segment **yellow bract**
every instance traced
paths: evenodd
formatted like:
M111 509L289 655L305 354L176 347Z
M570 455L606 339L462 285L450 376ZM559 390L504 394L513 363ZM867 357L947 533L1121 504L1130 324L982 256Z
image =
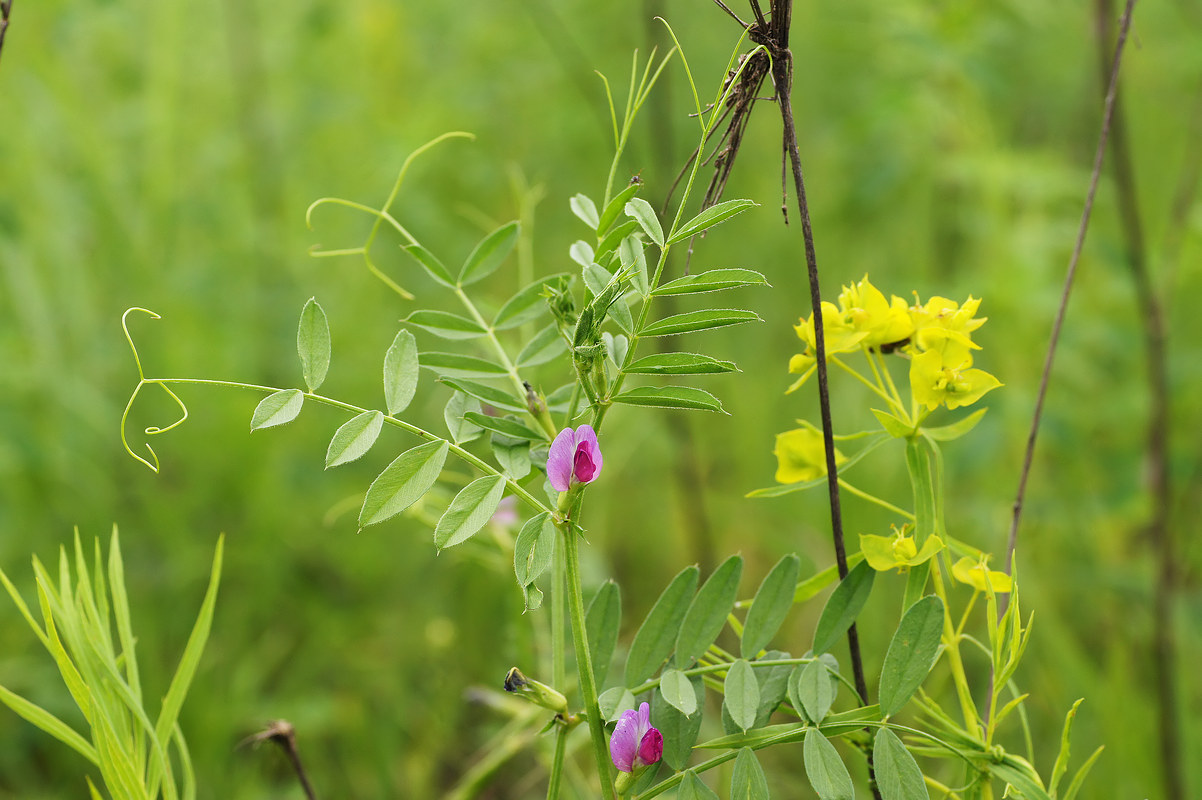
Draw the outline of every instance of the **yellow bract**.
M775 477L777 482L787 484L813 480L827 474L823 436L821 432L811 427L805 427L784 432L777 435L774 451L778 461L778 466ZM847 460L837 449L835 455L836 466Z
M1012 586L1012 580L1011 576L1003 572L991 570L982 562L966 556L955 563L951 569L956 580L969 585L979 591L986 591L986 580L995 593L1010 593Z
M905 535L908 524L891 536L860 535L861 549L867 561L874 570L883 572L894 569L904 570L923 563L938 553L945 546L938 536L930 535L919 550L914 537Z

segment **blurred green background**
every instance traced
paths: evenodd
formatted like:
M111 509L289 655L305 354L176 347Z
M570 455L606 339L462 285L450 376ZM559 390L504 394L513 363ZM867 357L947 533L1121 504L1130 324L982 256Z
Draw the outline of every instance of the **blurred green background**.
M147 374L298 385L294 326L303 301L316 294L333 326L334 361L324 392L366 406L378 404L381 356L410 309L351 258L314 260L305 249L359 245L370 222L344 209L322 208L307 231L304 208L327 194L380 204L406 154L444 130L472 130L478 140L445 144L413 169L395 213L442 260L456 264L483 232L541 192L531 232L536 274L571 270L566 248L586 232L566 208L574 192L601 197L612 147L599 69L623 96L632 51L663 43L662 14L678 32L705 96L720 83L739 29L707 2L462 2L228 0L202 6L146 0L16 2L0 69L0 565L31 598L30 552L48 562L77 525L86 540L120 526L148 695L161 695L199 604L217 532L227 532L226 570L213 635L183 718L206 798L301 797L278 753L234 748L272 718L291 719L318 792L329 798L437 797L451 789L508 717L466 690L498 687L509 666L540 664L545 612L525 614L504 553L488 539L437 556L422 520L404 517L356 534L356 501L378 470L412 442L387 432L367 459L326 474L321 457L342 416L313 406L291 427L248 434L255 394L184 387L188 424L154 442L164 467L156 476L122 452L117 421L137 377L118 323L125 308L143 305L164 318L132 320ZM794 103L826 297L867 272L885 293L984 297L980 364L1005 382L975 434L948 447L949 531L988 550L1002 552L1047 337L1087 186L1102 104L1092 6L1023 1L976 4L855 1L794 9ZM1104 180L1055 371L1019 544L1025 608L1037 610L1033 643L1018 679L1028 691L1041 771L1049 770L1064 711L1082 696L1074 753L1107 745L1085 797L1161 797L1151 629L1156 556L1143 531L1151 511L1145 485L1146 363L1111 180ZM761 269L775 287L729 298L758 312L765 323L682 343L738 362L744 373L704 384L723 399L730 417L615 410L606 430L606 474L591 493L587 580L614 576L623 587L624 642L674 572L739 550L746 557L745 596L782 553L798 549L814 570L832 561L821 493L753 502L742 495L773 480L772 435L817 412L810 392L784 397L797 317L808 313L799 225L780 225L779 116L766 101L751 126L726 196L756 198L761 208L713 231L694 255L694 266ZM1198 348L1202 211L1193 194L1201 137L1202 7L1186 1L1138 7L1122 85L1139 201L1158 289L1167 300L1176 554L1180 742L1194 792L1202 791L1202 689L1193 666L1202 656L1197 534L1202 358ZM688 83L674 61L645 110L619 178L641 171L650 198L661 198L695 142ZM80 797L84 762L5 710L0 717L0 799ZM51 663L7 599L0 600L0 682L77 721ZM870 684L891 628L898 579L883 580L863 621ZM901 448L887 449L851 480L909 506ZM533 755L518 754L483 797L534 797L543 791ZM451 307L389 241L378 246L381 264L431 305ZM837 427L849 432L869 423L864 394L838 380ZM782 797L805 796L797 753L780 753L770 782ZM893 519L849 498L848 533L883 533ZM450 391L427 383L411 414L435 427ZM152 391L137 407L130 433L174 418ZM804 651L814 609L793 613L779 646ZM496 305L518 287L505 269L486 285Z

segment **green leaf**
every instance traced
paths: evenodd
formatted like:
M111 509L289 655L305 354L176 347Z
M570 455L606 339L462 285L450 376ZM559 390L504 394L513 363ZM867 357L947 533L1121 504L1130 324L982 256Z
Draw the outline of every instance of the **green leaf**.
M753 750L749 748L742 748L738 753L735 759L731 782L731 800L766 800L770 797L764 772Z
M659 686L664 699L686 716L692 716L698 708L698 702L693 685L688 676L678 669L665 669L661 676Z
M851 626L868 599L876 573L866 561L857 564L839 584L829 598L816 627L812 651L817 655L828 651Z
M584 266L582 273L583 281L590 292L594 295L601 295L606 287L613 281L613 275L602 267L594 263L589 263Z
M601 214L597 230L600 235L608 231L630 200L639 192L643 184L637 181L629 184L610 200L605 209Z
M449 271L441 261L423 246L415 244L401 247L404 251L415 259L436 282L450 288L455 288L455 281Z
M622 269L632 269L631 282L635 289L645 298L649 293L649 278L643 242L636 235L627 235L621 242L619 246L619 258Z
M907 423L895 416L887 412L877 409L870 409L872 413L880 423L885 431L892 437L898 439L905 439L913 435L915 431L914 426Z
M795 687L796 699L801 705L807 719L814 724L819 724L827 716L835 698L835 692L830 672L824 662L816 659L795 671L796 677Z
M503 376L508 372L503 366L482 358L455 353L435 352L424 352L419 354L418 359L419 365L438 374L453 377L487 378Z
M472 481L458 493L435 527L434 536L435 546L440 550L459 544L473 536L491 517L496 510L506 487L506 479L499 475L488 475Z
M937 441L950 441L960 438L972 430L979 422L987 411L988 407L983 407L957 422L944 426L921 429L924 435Z
M705 653L718 636L735 602L743 564L742 557L733 554L719 566L696 594L680 627L676 643L676 665L685 669Z
M465 414L469 411L481 412L481 406L479 400L457 391L451 397L444 409L444 420L453 441L457 444L469 442L479 437L482 432L480 427L466 421Z
M251 431L281 425L290 422L298 416L302 408L305 394L299 389L288 389L275 392L264 398L257 406L252 414Z
M679 295L709 292L750 285L769 285L762 274L752 270L737 268L725 268L712 270L675 279L659 286L650 294L654 296Z
M744 659L738 659L730 665L724 684L724 706L738 727L745 731L754 726L760 701L759 685L753 667Z
M660 731L664 739L663 760L674 770L682 770L687 764L698 735L704 715L696 712L690 716L684 714L665 699L661 689L657 688L651 704L651 725ZM690 681L694 691L696 707L700 707L704 701L704 687L701 676L694 676Z
M303 308L298 327L297 340L298 355L301 361L304 380L310 392L314 391L323 383L328 371L331 355L331 342L328 321L324 311L312 296Z
M795 554L787 554L774 567L761 583L745 620L741 643L741 653L746 658L752 658L767 646L780 627L793 603L793 598L800 570L800 558Z
M625 681L628 686L633 687L643 683L655 673L669 656L696 589L699 575L699 568L693 564L679 572L661 594L637 632L630 646L625 669Z
M403 322L413 325L448 340L456 340L473 338L486 334L486 329L477 322L449 312L433 310L419 310L410 314Z
M756 674L760 692L760 700L754 725L757 728L766 725L771 715L784 699L788 691L789 682L794 666L785 664L764 668L756 666ZM764 661L790 659L791 655L787 652L776 650L769 650L752 662L754 666L757 661Z
M827 486L827 476L823 475L815 480L790 484L780 485L754 490L747 493L746 497L776 497L820 486ZM843 475L853 466L883 444L891 440L889 436L881 431L867 437L867 443L860 450L843 462L839 469L839 476Z
M325 465L327 469L357 460L372 447L382 429L384 415L378 410L369 410L355 416L338 428L331 440L327 450Z
M578 193L569 199L569 206L572 212L587 225L594 230L597 230L599 223L599 218L596 206L592 199L582 193Z
M626 203L624 210L627 215L636 220L650 239L662 249L665 245L665 239L662 227L651 205L642 198L635 197Z
M725 413L720 401L710 393L693 387L667 386L665 387L641 387L623 392L611 398L613 402L637 406L711 411Z
M634 321L629 307L624 296L619 294L607 308L607 316L628 336L633 335L634 325Z
M873 758L878 788L884 800L929 800L929 794L919 766L900 738L887 728L883 727L876 732L873 750Z
M904 615L887 651L882 667L879 696L882 716L891 716L902 708L921 684L931 669L938 654L944 620L944 605L936 595L929 595L915 602Z
M523 368L539 365L552 360L564 352L567 348L567 344L560 334L556 325L553 323L544 328L529 341L517 356L516 365Z
M1078 709L1084 698L1079 698L1067 712L1062 732L1059 751L1055 762L1049 782L1049 790L1052 795L1056 796L1059 784L1067 770L1071 749L1071 740L1072 728Z
M383 381L386 406L389 416L395 416L408 407L415 394L419 378L419 359L416 341L411 332L401 329L386 352L383 369Z
M482 428L514 439L534 441L546 441L546 435L527 426L513 417L501 417L491 416L478 412L465 412L464 419Z
M609 359L616 367L620 367L624 362L628 353L629 343L629 339L625 336L620 334L615 337L611 332L606 331L602 333L602 339L606 347L606 352Z
M667 336L690 332L708 330L741 324L753 321L761 321L760 317L753 312L741 309L709 309L674 315L657 321L646 326L641 332L641 336Z
M448 450L448 443L442 440L436 440L413 448L400 455L379 474L368 489L360 512L359 523L361 528L381 522L403 511L422 497L434 484L441 472Z
M94 747L71 727L47 711L0 685L0 700L19 716L68 746L82 755L94 765L98 765L98 756Z
M612 228L598 244L595 251L595 258L597 262L608 268L615 267L614 251L620 247L622 242L629 238L638 226L636 220L628 220ZM616 262L623 267L629 266L622 262L620 253ZM632 276L632 279L637 280L637 276Z
M624 711L637 709L637 702L633 693L624 686L616 686L601 692L598 698L598 703L602 718L607 722L616 721Z
M615 581L609 580L602 585L591 602L586 613L586 629L596 686L603 685L609 670L617 640L621 621L621 605L619 588Z
M482 239L469 256L461 269L458 282L459 286L466 286L486 277L497 269L509 255L518 241L520 226L517 221L512 221L500 227Z
M542 512L526 522L519 533L514 546L514 566L515 576L519 586L524 588L539 578L552 564L555 541L555 528L549 512Z
M733 362L718 360L706 355L676 352L645 356L634 361L623 371L628 374L676 375L681 374L717 374L739 371Z
M528 410L524 401L520 402L507 392L495 387L464 379L445 377L440 379L441 382L496 408L520 413L524 413Z
M719 796L702 781L692 770L688 770L684 774L676 794L676 800L719 800Z
M530 473L531 468L530 447L530 441L519 441L494 432L491 443L494 456L506 475L515 480L520 480Z
M682 226L669 239L667 244L673 244L689 238L727 220L748 208L759 205L748 199L735 199L718 203L706 209Z
M578 240L569 247L569 257L586 270L586 279L587 277L587 270L591 267L596 267L601 268L595 262L593 248L587 243L581 240ZM594 295L600 291L592 289L591 284L589 289L594 292ZM602 281L601 285L609 281L607 279Z
M498 312L493 322L493 329L504 330L519 326L536 318L548 310L543 293L550 284L559 282L564 289L574 277L568 273L558 273L540 279L520 290L504 304Z
M803 748L804 764L808 779L820 800L852 800L854 796L854 787L847 769L833 744L815 728L811 728L806 732Z

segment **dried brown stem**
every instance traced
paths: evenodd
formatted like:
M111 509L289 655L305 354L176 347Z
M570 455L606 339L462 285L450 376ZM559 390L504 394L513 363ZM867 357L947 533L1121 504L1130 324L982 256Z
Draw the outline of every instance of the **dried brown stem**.
M255 744L265 741L271 741L280 746L289 760L305 793L307 800L316 800L316 795L308 779L298 752L294 726L286 720L277 720L269 725L266 729L247 738L240 745Z

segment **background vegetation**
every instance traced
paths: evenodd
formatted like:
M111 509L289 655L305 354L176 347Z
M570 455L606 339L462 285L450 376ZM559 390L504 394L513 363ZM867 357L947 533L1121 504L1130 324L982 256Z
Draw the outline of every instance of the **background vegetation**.
M583 232L566 205L577 190L600 196L611 148L598 69L623 86L632 50L662 44L655 13L671 20L706 86L719 82L739 29L717 8L701 2L343 2L256 0L202 5L136 0L16 2L0 74L0 564L29 594L28 554L49 560L77 525L88 539L120 525L144 673L160 694L203 593L217 532L227 532L226 571L209 649L183 717L206 798L299 796L280 757L233 748L272 718L291 719L318 789L331 798L435 797L452 787L505 716L468 687L497 687L509 666L532 661L532 625L507 566L486 546L435 554L422 520L406 517L356 535L356 497L390 457L386 448L331 474L321 470L325 443L342 418L311 410L304 424L248 435L255 395L187 389L190 422L155 445L165 464L157 477L122 453L116 424L136 376L117 321L134 304L158 311L164 321L136 323L147 372L296 385L295 321L303 300L316 293L330 318L335 349L328 393L377 403L380 359L407 310L354 260L310 260L309 245L354 246L369 222L327 207L306 231L303 209L320 195L381 203L401 161L415 146L449 129L473 130L478 141L450 143L413 170L397 213L433 249L455 262L493 223L524 216L536 275L570 269L566 247ZM948 449L951 533L1001 553L1046 340L1087 183L1102 103L1093 7L1019 0L978 5L854 1L794 9L795 107L826 297L867 271L884 292L984 296L986 368L1005 381L976 435ZM1083 695L1075 752L1108 747L1086 790L1089 797L1157 797L1161 791L1152 645L1152 600L1159 557L1144 528L1153 511L1145 484L1146 362L1112 181L1101 192L1054 377L1018 552L1025 607L1037 609L1033 644L1021 675L1039 742L1054 743L1066 707ZM752 196L762 207L713 232L695 256L705 265L759 268L776 288L741 297L766 323L712 336L745 373L713 382L731 417L614 411L604 480L594 488L589 575L618 577L628 620L638 620L678 568L740 550L749 561L744 595L783 552L797 549L819 569L830 562L827 514L819 496L750 501L742 494L772 481L772 434L814 414L812 397L785 396L787 357L800 348L790 326L808 312L799 231L779 220L779 121L768 107L752 125L727 196ZM1202 7L1185 1L1138 7L1122 85L1138 207L1168 323L1177 661L1181 752L1202 753L1197 518L1200 504L1202 367L1199 351L1202 209L1194 197L1202 129ZM79 797L83 761L7 712L0 717L0 798ZM695 136L678 63L661 79L627 161L660 199ZM14 608L0 603L0 681L70 719L67 694ZM900 448L893 467L857 477L885 496L909 504ZM517 756L490 797L524 797L531 756ZM848 532L884 533L884 513L849 501ZM433 289L392 247L381 258L420 293ZM894 624L868 608L863 638L880 643ZM447 393L422 392L414 412L436 420ZM172 413L150 400L139 409L138 429ZM1186 757L1189 785L1202 788L1202 760ZM511 290L504 270L493 277L499 303ZM845 431L864 420L835 418Z

